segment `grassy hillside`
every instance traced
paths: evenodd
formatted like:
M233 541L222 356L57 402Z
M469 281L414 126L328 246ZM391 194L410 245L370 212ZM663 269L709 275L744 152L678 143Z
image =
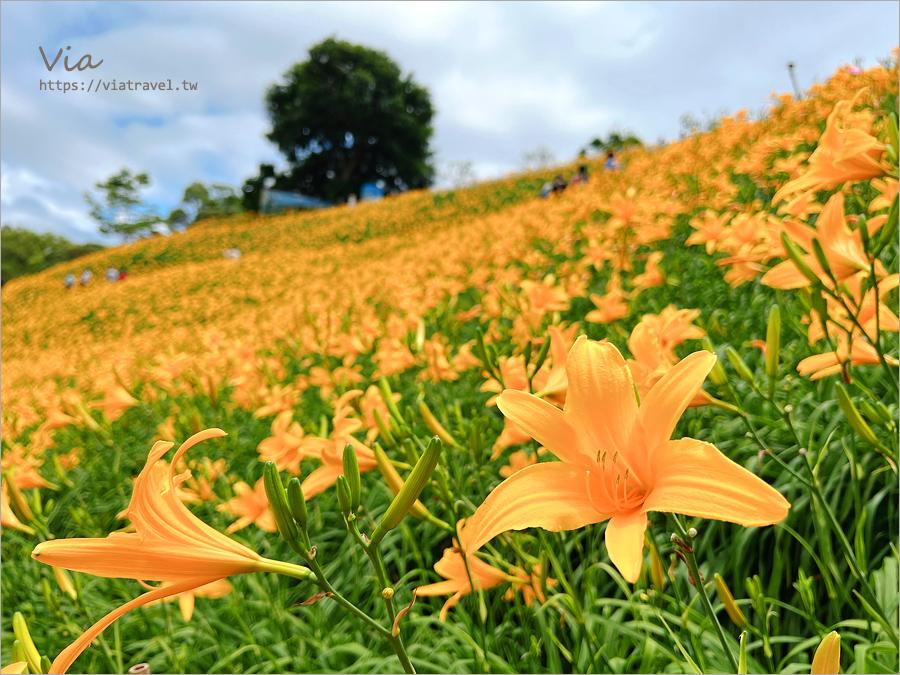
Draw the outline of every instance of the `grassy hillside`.
M2 430L4 486L3 665L12 660L12 615L21 611L38 651L53 660L93 622L144 592L125 558L116 571L70 565L75 588L67 595L50 567L30 557L38 541L101 537L122 530L135 483L155 439L181 442L205 428L220 428L229 434L189 450L176 496L202 521L266 558L310 566L371 620L349 615L334 596L301 606L323 586L269 573L235 575L225 596L199 599L189 622L169 603L127 612L73 663L72 672L120 672L146 661L154 672L397 672L405 653L419 671L444 672L731 672L743 642L749 672L809 672L814 651L832 629L841 635L845 672L892 672L897 662L898 397L897 390L897 142L888 116L897 111L897 64L856 75L843 69L800 101L777 97L761 121L737 113L706 134L623 155L624 171L608 173L594 164L590 181L545 200L538 197L545 175L520 176L449 193L416 192L357 207L263 218L244 216L204 223L177 236L145 240L78 259L96 275L88 288L63 289L64 265L8 283L3 290ZM637 576L609 551L620 536L587 484L596 515L583 527L564 509L556 522L544 513L584 492L583 479L536 485L530 516L465 557L461 556L476 509L509 477L553 463L570 450L553 447L562 422L542 429L538 414L515 425L500 390L517 390L544 414L574 416L584 400L578 343L611 355L611 347L575 341L609 341L629 361L588 368L606 383L583 414L594 475L607 477L606 434L635 402L660 412L620 443L624 463L664 414L662 387L683 393L672 436L711 443L724 457L692 467L692 488L680 503L687 518L651 510L645 541L637 530ZM393 496L371 453L378 443L404 479L436 432L445 441L441 459L419 500L431 517L405 519L378 547L384 574L348 530L334 488L344 444L353 443L362 474L363 506L350 528L372 537ZM261 479L266 458L304 482L314 563L297 554L277 533ZM609 477L615 513L629 514L665 464L649 459ZM405 648L385 629L420 589L449 577L457 560L455 603L423 594L398 625ZM754 498L776 492L791 504L785 518L753 519ZM686 369L704 348L720 357L700 392ZM101 274L108 265L129 268L128 280L108 285ZM468 575L489 566L472 593ZM222 257L234 245L244 253L238 262Z

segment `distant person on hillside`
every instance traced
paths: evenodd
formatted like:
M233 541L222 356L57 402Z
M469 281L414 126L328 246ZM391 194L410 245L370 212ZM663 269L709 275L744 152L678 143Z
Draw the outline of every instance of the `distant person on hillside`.
M604 163L604 167L605 171L617 171L621 170L621 166L617 159L616 159L613 150L607 151L606 159Z
M561 174L555 177L553 183L552 191L557 194L561 194L567 187L567 183Z
M106 271L105 276L108 282L115 283L119 278L119 272L116 268L111 266Z
M91 270L85 269L80 276L80 284L83 286L87 286L93 276Z
M553 185L551 181L546 181L543 186L540 194L541 198L547 198L553 191Z
M571 180L570 185L574 185L587 183L588 179L587 165L581 165L578 170L573 176Z
M119 272L118 280L121 281L125 280L128 276L126 269L126 268L123 267Z
M241 252L237 247L233 247L225 251L224 257L238 261L241 257Z
M75 275L72 273L70 273L65 276L64 282L66 289L70 289L75 286L76 279Z

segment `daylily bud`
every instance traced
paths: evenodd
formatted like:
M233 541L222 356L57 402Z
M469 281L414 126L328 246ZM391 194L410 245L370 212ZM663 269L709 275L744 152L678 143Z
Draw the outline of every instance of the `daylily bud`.
M42 590L46 605L49 607L51 611L56 613L61 612L61 605L58 599L53 592L49 581L45 577L42 580Z
M269 504L274 515L278 531L293 549L299 551L299 543L297 537L297 529L290 512L282 482L275 463L270 461L265 463L264 472L264 485Z
M889 211L886 223L882 228L878 242L871 255L875 257L895 238L895 234L898 226L898 199L898 195L895 195Z
M41 655L41 668L40 673L50 673L52 663L47 655Z
M373 449L378 467L388 486L392 493L396 496L402 488L404 483L402 478L398 473L382 448L377 443L373 445ZM419 519L427 518L430 514L425 506L417 499L414 503L410 510L410 514Z
M442 442L452 447L458 448L459 446L455 440L438 421L427 406L423 400L419 404L419 411L427 427L436 435L440 438Z
M339 507L344 517L349 520L352 513L351 508L351 499L349 483L346 477L342 475L337 477L336 486L337 496Z
M428 482L438 462L442 446L439 438L433 437L424 453L413 469L403 487L395 497L372 536L372 544L377 545L386 534L400 523L411 508Z
M665 589L666 581L663 562L658 551L657 547L654 545L649 547L651 556L650 576L654 587L661 592Z
M740 636L739 647L738 675L747 675L747 656L746 654L748 638L748 631L743 631Z
M780 309L777 305L773 305L770 310L768 320L766 340L766 370L769 381L769 399L773 397L778 372L780 351L780 340L781 326Z
M379 434L387 445L392 448L396 446L396 442L388 426L385 422L380 412L376 407L373 410L376 424L379 430Z
M754 381L754 376L745 362L735 350L729 345L726 349L726 354L730 362L741 379L748 383L752 384Z
M77 600L78 595L71 578L66 570L58 567L52 566L52 569L54 576L62 591L68 595L73 601Z
M308 517L306 503L299 478L294 477L288 482L287 493L288 502L290 511L299 528L301 537L306 547L309 548L309 540L307 532L307 527Z
M537 373L543 365L548 355L551 344L551 338L546 338L543 343L535 361L533 373Z
M840 667L840 635L835 631L833 631L825 637L816 651L813 660L810 670L811 675L829 675L839 673Z
M13 642L11 653L13 663L26 662L27 664L27 658L22 644L18 639Z
M406 427L405 422L395 402L388 382L386 378L382 376L378 383L380 392L383 400L389 412L399 427L401 432L408 435L408 430Z
M343 467L344 475L347 479L350 495L350 503L351 513L355 514L359 507L360 503L361 484L358 460L355 449L351 444L347 444L344 449L343 458Z
M523 353L523 357L524 363L526 370L530 364L532 353L533 346L531 340L529 340L524 349Z
M732 622L740 628L745 628L747 625L746 617L736 603L732 594L725 581L717 572L714 576L717 595L722 602Z
M812 246L814 255L817 261L827 276L836 282L834 275L831 269L830 263L825 254L821 244L817 238L812 238Z
M28 521L33 520L34 516L25 497L22 493L13 479L10 477L5 481L8 487L10 502L15 506L21 520Z
M791 241L786 232L782 232L781 237L782 244L788 257L794 264L797 268L814 286L821 282L818 277L804 260L802 255L796 245Z
M864 251L868 251L870 244L869 234L866 215L863 214L859 216L857 223L857 230L860 234L861 243L862 243Z
M415 337L415 351L418 353L422 352L424 346L425 338L425 324L423 320L419 318L417 325Z
M838 401L840 406L852 428L867 442L874 446L881 445L871 428L861 416L844 385L839 383L836 388Z
M721 387L728 381L724 370L718 358L717 359L710 372L708 378L716 387ZM705 350L714 354L716 353L712 344L708 337L704 337L701 344Z
M30 635L26 622L23 616L20 612L15 612L13 619L13 628L15 637L21 644L25 657L30 669L34 673L41 673L40 655L37 650Z

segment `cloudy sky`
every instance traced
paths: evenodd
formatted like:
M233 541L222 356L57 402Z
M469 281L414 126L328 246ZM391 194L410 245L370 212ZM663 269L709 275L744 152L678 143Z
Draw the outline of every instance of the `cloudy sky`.
M519 168L524 153L545 145L559 161L571 160L592 137L627 128L649 142L677 138L681 116L688 112L701 119L725 111L762 108L772 93L792 90L785 63L793 60L801 89L860 58L866 68L878 64L899 41L898 2L619 2L377 3L139 2L1 3L0 8L0 216L2 222L63 235L77 242L116 243L101 236L88 214L82 193L122 168L149 172L154 183L145 196L165 215L178 202L185 186L196 180L240 186L264 161L282 165L277 149L263 137L269 129L263 105L264 93L292 64L304 60L309 47L331 35L383 50L431 92L435 111L433 147L438 169L456 161L471 161L477 178L488 179ZM86 81L93 79L194 81L194 92L41 92L40 80ZM61 63L68 54L70 66L88 52L99 69L67 73ZM61 47L65 52L51 74L44 65L39 46L51 62Z

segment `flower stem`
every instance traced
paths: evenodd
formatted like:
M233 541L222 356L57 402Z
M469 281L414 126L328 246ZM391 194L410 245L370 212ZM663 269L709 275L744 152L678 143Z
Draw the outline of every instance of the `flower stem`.
M729 660L731 666L734 673L738 673L738 663L728 643L723 629L714 611L706 592L694 554L690 548L681 549L705 610L711 621L724 651ZM672 515L671 520L678 536L683 541L688 541L688 535L677 516Z

